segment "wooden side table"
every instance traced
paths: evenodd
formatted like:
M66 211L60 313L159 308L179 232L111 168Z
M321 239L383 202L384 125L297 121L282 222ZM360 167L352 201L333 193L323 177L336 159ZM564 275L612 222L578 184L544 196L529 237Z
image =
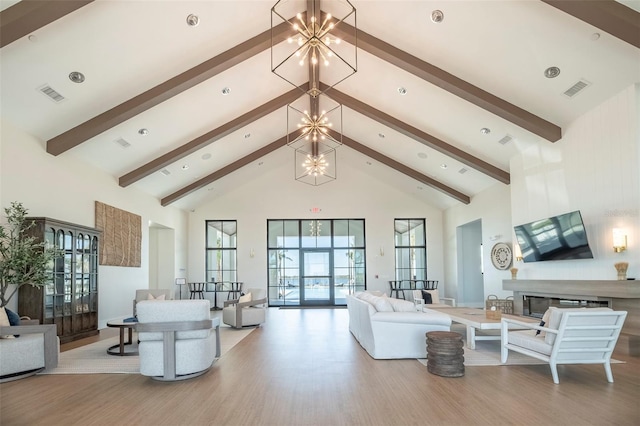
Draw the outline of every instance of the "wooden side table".
M460 377L464 375L464 353L462 335L458 333L445 331L433 331L426 333L427 353L427 368L430 373L446 377Z
M121 320L111 321L107 322L107 326L114 328L119 328L119 343L108 348L107 353L111 355L122 356L129 356L138 355L137 347L131 350L126 351L126 346L129 346L133 344L132 337L132 333L134 328L137 323L135 322L125 322ZM125 341L125 330L128 330L128 339L129 340Z

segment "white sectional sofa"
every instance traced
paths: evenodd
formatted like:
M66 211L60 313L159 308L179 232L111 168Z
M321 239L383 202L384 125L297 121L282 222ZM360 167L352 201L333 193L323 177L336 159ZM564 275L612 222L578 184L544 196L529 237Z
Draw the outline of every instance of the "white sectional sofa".
M347 296L347 304L349 315L349 329L353 335L373 359L426 358L426 332L433 331L450 331L451 320L448 315L426 308L421 312L417 312L412 302L390 298L386 296L369 292L362 292Z

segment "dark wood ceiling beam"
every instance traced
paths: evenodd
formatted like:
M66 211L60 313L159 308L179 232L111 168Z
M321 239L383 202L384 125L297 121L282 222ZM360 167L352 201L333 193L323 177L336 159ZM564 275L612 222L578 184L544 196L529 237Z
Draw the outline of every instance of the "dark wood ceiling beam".
M119 178L119 185L125 187L130 185L182 158L218 140L264 116L277 110L285 106L300 97L302 93L300 88L296 88L230 121L215 129L210 131L175 149L124 175ZM301 87L304 91L305 86Z
M285 136L273 142L232 163L220 169L161 199L161 205L165 206L169 205L186 196L216 181L262 157L276 150L281 147L286 146L288 138Z
M58 155L143 112L250 58L271 47L272 33L275 40L284 39L290 26L285 22L250 39L230 49L223 53L200 64L101 114L47 141L47 152L53 155Z
M435 137L395 118L333 88L325 94L338 102L347 107L403 134L415 140L489 176L503 183L510 184L510 175L509 173L486 162Z
M354 39L355 29L344 22L339 24L332 32L346 41L353 44L357 42L357 47L371 54L392 64L397 67L445 90L529 131L552 142L558 141L562 136L561 128L537 116L467 82L439 68L393 46L361 30L357 30L357 40Z
M36 0L23 0L0 12L0 48L1 48L43 27L94 1L92 0L59 0L55 1L47 0L42 1Z
M568 1L566 0L542 0L543 2L604 31L640 49L640 13L616 1L611 0Z
M469 196L450 187L407 166L382 154L377 151L343 135L342 138L343 144L397 171L445 194L465 204L470 204L471 200Z

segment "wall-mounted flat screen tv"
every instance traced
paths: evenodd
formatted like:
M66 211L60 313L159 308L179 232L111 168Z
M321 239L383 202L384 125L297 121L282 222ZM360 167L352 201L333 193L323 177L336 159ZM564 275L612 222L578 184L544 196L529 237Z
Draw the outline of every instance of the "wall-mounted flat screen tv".
M586 231L582 219L580 211L572 212L513 227L522 253L524 262L531 262L557 260L582 259L594 258L588 243Z

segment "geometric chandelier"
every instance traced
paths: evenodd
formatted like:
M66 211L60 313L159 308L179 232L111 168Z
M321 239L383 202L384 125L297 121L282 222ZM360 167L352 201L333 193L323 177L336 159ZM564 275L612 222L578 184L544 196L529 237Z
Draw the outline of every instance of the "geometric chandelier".
M286 42L271 39L271 71L296 87L300 87L309 82L308 94L314 98L324 91L318 86L321 80L327 90L357 72L356 19L356 10L348 0L324 0L321 5L319 0L280 0L271 8L271 28L275 27L283 22L288 23L289 31ZM331 32L338 27L351 39L351 43L346 43ZM319 78L322 71L322 80Z
M336 148L342 144L342 105L322 94L357 71L356 22L356 10L348 0L324 0L321 5L320 0L279 0L271 9L271 29L286 21L290 32L285 41L271 39L271 71L300 90L305 94L287 106L287 145L295 149L295 179L311 185L319 185L336 179ZM333 33L339 25L350 42L346 43Z

